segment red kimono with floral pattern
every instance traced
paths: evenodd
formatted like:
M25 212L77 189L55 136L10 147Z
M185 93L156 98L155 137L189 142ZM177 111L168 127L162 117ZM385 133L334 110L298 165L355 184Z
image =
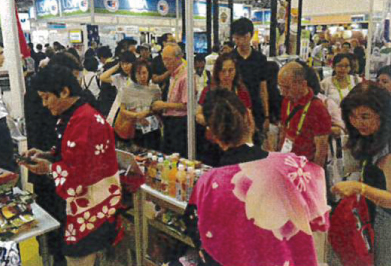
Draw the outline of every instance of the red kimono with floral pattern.
M121 193L117 162L115 148L115 142L113 129L99 113L88 104L84 104L76 110L70 119L65 131L61 144L61 154L62 160L52 164L52 172L56 187L56 193L66 201L66 212L67 216L65 236L65 240L67 244L74 244L76 243L94 231L107 221L113 222L115 218L114 215L120 203Z

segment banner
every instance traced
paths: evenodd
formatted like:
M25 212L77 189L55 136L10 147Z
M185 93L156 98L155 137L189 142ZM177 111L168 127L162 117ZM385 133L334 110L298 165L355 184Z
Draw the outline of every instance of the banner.
M60 15L59 6L57 0L36 0L35 2L35 6L38 20L39 19L46 18L58 17Z
M124 15L137 16L167 17L176 17L176 0L94 0L95 13Z
M76 15L89 14L90 12L89 0L59 0L61 8L62 14L64 16Z

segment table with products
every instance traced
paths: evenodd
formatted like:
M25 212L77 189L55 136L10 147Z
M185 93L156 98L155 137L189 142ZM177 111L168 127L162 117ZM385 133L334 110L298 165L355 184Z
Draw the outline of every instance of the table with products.
M34 202L31 204L32 212L34 217L35 225L30 228L20 232L20 233L16 234L8 239L5 240L9 241L13 241L19 243L34 237L40 237L40 246L42 261L44 266L48 266L51 265L47 239L45 234L54 230L60 227L60 223L44 210L44 209ZM14 194L19 194L24 193L17 187L13 189Z

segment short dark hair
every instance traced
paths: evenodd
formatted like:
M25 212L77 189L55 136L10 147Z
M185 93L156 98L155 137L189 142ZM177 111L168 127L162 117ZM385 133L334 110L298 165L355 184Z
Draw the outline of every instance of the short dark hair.
M252 21L247 18L241 18L239 19L234 21L231 26L231 33L232 35L236 34L242 36L247 34L248 33L252 34L251 35L251 37L254 33L254 26L252 22Z
M332 64L334 68L336 65L337 64L345 58L349 60L350 66L351 68L352 66L352 55L347 53L339 53L334 56Z
M66 52L71 54L77 59L80 64L81 62L80 56L79 54L75 48L69 48Z
M250 127L248 122L246 121L247 109L241 100L237 96L235 93L222 88L218 88L208 92L203 107L203 112L206 122L212 133L217 139L226 145L230 145L235 146L241 143L246 135L250 132Z
M82 89L77 79L73 74L71 69L64 66L58 65L52 65L46 67L37 73L32 80L32 86L36 91L49 92L55 94L58 98L61 92L63 91L64 87L68 87L70 91L70 96L82 96Z
M327 40L323 40L322 39L321 44L325 43L329 43L329 41Z
M348 47L351 48L351 44L348 42L344 42L342 45L342 46L346 45L350 46Z
M48 47L50 47L50 45L51 44L47 43L43 46Z
M124 39L119 42L118 43L115 49L115 56L118 57L120 56L120 54L128 50L128 45L129 47L127 40Z
M35 49L34 48L34 44L30 42L29 41L28 45L31 50Z
M111 50L109 46L103 46L98 48L97 53L98 58L110 58L112 57L112 53Z
M59 53L54 54L51 59L49 62L48 67L50 67L54 65L58 65L66 67L70 69L71 70L77 70L81 71L82 69L82 67L79 61L71 54L67 52L63 52Z
M213 45L212 50L212 52L218 53L220 49L220 46L218 45Z
M90 48L88 49L87 50L84 55L85 58L90 57L94 57L95 56L95 52L94 49Z
M390 77L391 79L391 65L386 65L388 66L385 66L379 69L377 73L377 77L378 79L380 75L384 74Z
M43 49L42 44L37 44L36 47L37 50L40 51Z
M131 71L131 77L132 81L138 84L138 82L136 76L137 72L143 67L146 67L148 71L148 84L152 78L152 70L149 64L146 60L142 59L138 59L133 65Z
M86 57L84 61L84 68L88 71L92 72L96 72L98 69L99 62L98 61L95 57Z
M167 42L169 35L172 35L172 33L166 33L162 35L160 39L161 41L160 45L163 45L163 42Z
M206 62L205 57L201 54L197 54L194 59L194 62Z
M350 149L352 154L355 159L360 160L368 159L378 153L389 143L391 134L391 94L386 90L382 89L375 83L371 81L366 81L355 86L345 98L341 101L342 117L344 120L349 137L346 147ZM371 109L380 116L381 121L379 130L371 136L362 136L359 132L350 122L350 116L353 110L361 106L365 106Z
M138 42L136 40L132 39L128 40L127 39L128 42L129 47L131 45L137 45Z

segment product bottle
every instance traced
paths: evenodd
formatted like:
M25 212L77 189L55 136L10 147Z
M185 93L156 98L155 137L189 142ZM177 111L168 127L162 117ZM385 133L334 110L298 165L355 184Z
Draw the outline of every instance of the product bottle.
M185 168L183 164L179 164L178 169L178 171L176 175L176 199L180 201L184 201L185 198L183 197L186 195L186 191L184 190L186 181L186 173Z
M169 173L168 192L169 196L175 198L176 194L176 182L177 166L176 162L172 162L171 165L171 169Z
M202 174L202 170L201 169L197 169L196 171L195 169L195 179L193 183L193 187L194 185L201 176Z
M146 182L148 186L152 187L153 180L152 179L149 175L149 167L152 161L153 154L152 153L148 153L147 156L147 158L144 163L144 167L146 176Z
M170 168L170 164L169 160L165 160L163 164L163 167L161 175L161 191L165 194L169 194L168 192L169 178Z
M185 187L186 195L186 201L188 202L190 198L193 188L195 178L195 174L194 167L188 167L187 171Z
M155 189L156 189L156 185L157 167L157 156L152 156L152 160L150 164L149 163L148 171L148 175L151 181L151 187Z
M159 191L163 191L161 190L162 186L162 175L164 167L164 161L163 157L159 157L158 160L157 166L156 181L156 189Z

